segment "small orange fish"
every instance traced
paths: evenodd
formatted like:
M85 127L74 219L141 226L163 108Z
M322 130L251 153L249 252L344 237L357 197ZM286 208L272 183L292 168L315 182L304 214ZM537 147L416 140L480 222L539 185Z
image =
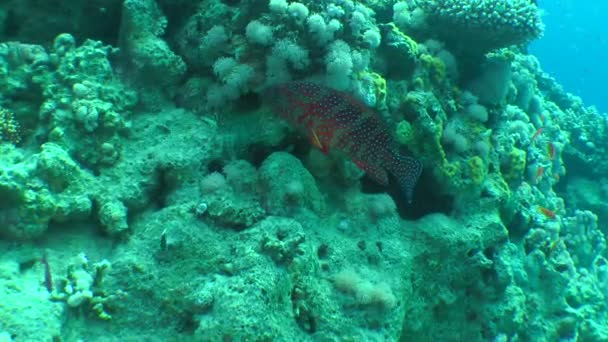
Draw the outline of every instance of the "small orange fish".
M538 209L539 213L543 214L546 217L552 220L554 220L556 217L556 213L553 211L547 208L539 206Z
M543 131L543 127L538 128L537 130L532 137L531 142L531 143L535 141L535 140Z
M548 247L547 256L553 255L553 253L559 248L557 247L563 248L564 246L564 245L563 241L559 238L549 243Z
M544 166L539 166L536 172L536 174L534 180L537 183L543 175L545 170Z
M551 142L550 141L547 145L547 153L550 160L553 160L555 156L556 152L556 150L555 145Z

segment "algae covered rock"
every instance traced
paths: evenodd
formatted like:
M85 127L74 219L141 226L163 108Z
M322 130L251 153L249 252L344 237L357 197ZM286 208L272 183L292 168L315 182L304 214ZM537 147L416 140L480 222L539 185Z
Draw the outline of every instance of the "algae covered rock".
M285 1L159 0L57 1L31 6L37 1L25 0L0 4L0 37L18 41L0 43L0 251L0 322L0 340L122 340L431 341L607 341L608 262L606 258L607 119L564 91L524 48L543 32L539 9L532 0ZM379 114L403 146L425 165L413 203L406 204L392 179L382 188L338 153L321 154L268 112L265 89L274 83L304 81L342 89ZM307 94L301 89L289 95L290 110L323 111L326 102L306 103ZM344 123L339 102L331 125ZM39 245L54 250L48 259L39 257ZM24 259L9 253L29 249L33 255ZM307 133L307 116L300 117Z
M324 200L319 190L313 177L298 159L286 152L277 152L270 155L263 163L259 170L260 180L266 192L265 198L265 203L270 212L278 214L291 210L306 209L318 213L322 213L325 205Z
M41 86L45 101L41 104L39 118L48 125L43 132L48 136L48 140L68 147L70 153L77 160L90 168L98 168L115 164L121 154L121 138L127 135L130 110L137 101L137 94L126 86L117 76L115 69L109 60L116 50L97 41L87 40L81 46L76 45L74 37L68 34L62 34L55 38L53 49L50 54L53 61L52 68L36 80Z
M3 299L0 303L0 341L43 341L61 337L62 321L65 316L66 311L62 304L50 300L49 295L46 290L40 286L39 279L35 273L30 272L26 275L23 274L23 263L18 262L14 251L10 251L3 244L3 257L0 261L0 295Z
M205 206L206 214L214 220L218 224L234 228L238 230L250 227L264 217L266 213L258 203L250 198L237 197L230 193L211 197Z
M3 225L0 234L19 239L29 239L40 236L45 233L51 221L64 222L70 220L81 220L88 217L92 208L92 203L89 192L85 189L92 176L78 167L65 150L54 144L44 144L41 152L25 159L19 151L13 150L7 145L0 145L4 152L0 158L0 162L3 166L0 172L0 190L3 200L0 206L1 217Z
M174 96L176 89L176 84L184 74L186 70L186 65L180 56L174 53L169 45L162 37L165 31L167 21L156 1L150 0L128 0L123 2L120 35L121 46L129 57L130 64L134 69L135 76L139 79L141 86L147 89L142 98L146 104L155 108L163 101L164 96L170 97ZM157 89L158 84L162 86ZM150 87L147 85L155 85Z

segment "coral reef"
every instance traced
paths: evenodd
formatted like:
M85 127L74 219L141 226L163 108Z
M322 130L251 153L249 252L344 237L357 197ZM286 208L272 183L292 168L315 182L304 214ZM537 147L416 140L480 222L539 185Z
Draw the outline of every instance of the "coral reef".
M334 0L177 1L161 0L90 1L54 1L55 7L28 0L0 4L0 251L0 341L107 340L119 336L123 340L432 341L608 341L608 254L605 237L608 232L608 118L562 89L522 47L543 33L540 11L534 1ZM370 113L387 127L387 135L424 165L410 204L398 186L404 181L395 173L381 185L362 170L374 171L363 163L380 155L369 149L367 159L326 149L317 133L328 133L302 116L286 123L266 105L281 100L268 87L303 80L352 94L353 100L308 103L338 121L346 103L367 108L350 112L365 118ZM295 87L288 100L308 97Z
M475 41L473 49L478 49L482 51L486 51L511 45L527 43L541 35L544 28L540 16L540 12L533 1L527 0L504 1L498 0L468 0L464 1L454 0L445 0L443 1L419 1L425 12L429 26L433 28L445 42L451 45L460 45L467 42Z

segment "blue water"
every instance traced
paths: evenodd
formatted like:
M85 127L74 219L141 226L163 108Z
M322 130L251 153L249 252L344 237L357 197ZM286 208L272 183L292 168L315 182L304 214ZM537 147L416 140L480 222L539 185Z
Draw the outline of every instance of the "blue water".
M550 73L564 86L566 90L579 96L589 105L594 105L602 112L608 113L608 98L605 84L608 80L608 27L606 14L608 13L608 1L602 0L540 0L539 4L545 11L544 20L546 27L545 36L532 44L530 51L538 57L544 70Z

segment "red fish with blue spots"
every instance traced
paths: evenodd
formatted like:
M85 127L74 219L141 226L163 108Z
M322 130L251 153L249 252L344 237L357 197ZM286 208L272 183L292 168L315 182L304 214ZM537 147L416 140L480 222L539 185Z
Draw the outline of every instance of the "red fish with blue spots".
M271 87L265 94L266 99L274 111L291 123L297 130L306 135L314 146L326 154L333 149L343 152L361 169L381 185L388 185L389 174L395 177L402 189L408 202L412 200L414 188L422 171L422 165L417 159L399 153L397 146L385 122L376 112L348 94L316 83L301 81L282 84Z

